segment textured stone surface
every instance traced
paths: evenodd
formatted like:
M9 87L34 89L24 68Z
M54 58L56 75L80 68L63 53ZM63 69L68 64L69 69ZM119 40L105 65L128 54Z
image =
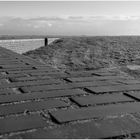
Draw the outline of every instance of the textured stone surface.
M87 96L77 97L73 97L72 100L73 100L78 104L81 106L93 105L97 104L112 103L120 102L129 101L133 101L135 100L131 98L124 95L118 94L112 94L114 95L110 94L108 94L103 95L93 95Z
M135 84L137 85L115 85L107 86L93 87L88 87L87 89L95 93L99 93L110 92L118 92L127 91L140 90L140 84Z
M126 77L120 76L94 76L90 77L80 77L72 78L68 78L70 81L75 82L87 81L91 81L102 80L112 80L116 79L114 80L119 79L126 79Z
M65 107L69 105L64 102L59 100L48 100L46 101L32 102L28 102L12 105L8 105L0 106L0 115L3 115L1 116L6 115L15 114L22 113L26 111L33 111L46 110L59 107Z
M138 80L130 79L132 80L122 80L121 83L124 83L129 85L130 84L140 84L140 81Z
M18 71L31 70L34 68L32 67L21 67L23 68L19 67L15 68L14 67L12 68L4 68L0 69L0 71Z
M36 115L30 115L32 116L26 115L28 116L12 117L8 117L4 119L0 119L0 134L2 134L6 133L26 130L30 129L43 127L47 125L46 124L45 121L40 117L42 116Z
M104 138L108 138L125 135L129 135L135 133L140 132L140 127L138 123L126 116L126 117L115 118L111 119L96 121L92 121L83 123L79 123L67 126L46 130L41 130L29 133L18 135L9 138L18 138L39 139L45 139L43 138L52 139L71 139L75 138L82 139L87 139Z
M3 78L8 78L15 77L13 78L18 77L25 77L27 75L23 74L8 74L6 75L1 75L0 77Z
M51 80L51 78L46 76L44 77L23 77L15 78L11 78L9 79L13 82L17 82L30 81L40 80L44 79L48 80L46 79Z
M21 71L11 71L7 72L10 74L17 73L30 73L34 72L32 73L37 72L35 73L40 72L48 72L49 70L45 68L43 69L35 69L37 68L33 69L29 70L31 69L27 70L29 69Z
M59 84L57 85L53 84L55 85L45 85L35 86L27 87L23 87L20 89L24 92L32 92L43 91L47 90L45 91L53 90L57 90L70 89L75 88L71 85L67 84Z
M0 87L5 88L18 87L33 86L31 85L35 86L38 85L36 86L41 85L45 85L58 84L62 82L60 80L56 80L50 79L51 80L46 79L48 80L39 80L33 81L19 82L12 83L6 84L5 83L0 85Z
M17 102L29 100L38 99L54 98L63 97L78 95L87 94L87 93L82 90L78 89L73 89L69 90L62 90L54 91L38 92L30 93L22 94L6 95L2 96L1 94L0 99L0 104L4 103Z
M112 81L92 81L88 82L77 82L70 84L74 87L80 87L78 88L83 87L94 87L99 86L97 87L102 86L107 86L114 85L118 85L119 83Z
M128 117L123 117L121 118L117 118L105 120L95 121L91 121L91 122L75 124L70 126L58 128L47 130L42 130L29 133L18 136L12 137L10 138L26 138L31 139L35 138L40 139L44 138L63 139L67 139L71 138L71 139L75 138L82 139L87 139L104 138L108 138L125 135L129 135L135 133L140 132L140 128L139 124L132 120Z
M138 102L140 99L139 95L140 85L138 80L134 80L134 78L128 77L116 71L111 72L107 69L80 71L73 72L67 71L65 72L59 71L49 66L47 66L30 58L0 47L0 134L1 138L63 138L61 139L70 138L110 138L123 135L128 135L140 132L140 120L139 122L140 114L140 103ZM121 92L132 91L131 93L123 93ZM35 131L26 131L33 129Z
M139 106L140 104L140 103L127 103L123 104L111 105L103 106L91 107L80 109L70 109L66 110L58 111L51 112L51 114L59 123L63 123L77 120L88 119L102 117L107 116L120 114L124 113L128 113L139 112L140 110Z

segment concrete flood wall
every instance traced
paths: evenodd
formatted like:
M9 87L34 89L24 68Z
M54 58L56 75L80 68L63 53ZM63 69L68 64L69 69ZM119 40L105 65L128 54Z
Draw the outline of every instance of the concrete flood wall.
M44 46L44 38L40 39L23 39L7 40L0 40L0 46L11 50L20 54L24 53L28 51L36 49L42 46ZM49 44L56 40L57 39L59 38L48 38L48 44Z

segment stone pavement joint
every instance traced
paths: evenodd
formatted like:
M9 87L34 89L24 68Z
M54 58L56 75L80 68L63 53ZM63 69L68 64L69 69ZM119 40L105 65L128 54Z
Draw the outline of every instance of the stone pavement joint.
M104 138L119 137L123 135L129 135L135 133L140 133L139 119L140 105L140 81L122 74L115 70L111 71L106 69L94 70L68 71L64 72L55 69L49 66L43 64L26 56L18 54L7 49L0 47L0 138L63 138L61 139L70 138Z

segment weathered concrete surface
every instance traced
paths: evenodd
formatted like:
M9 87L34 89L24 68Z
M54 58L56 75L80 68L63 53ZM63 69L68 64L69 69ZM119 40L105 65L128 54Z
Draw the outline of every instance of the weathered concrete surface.
M140 82L130 77L125 76L116 71L100 70L95 70L75 72L68 71L63 73L51 67L44 65L29 58L18 54L4 48L0 48L0 138L74 138L114 138L127 137L129 138L136 133L140 133L140 101Z

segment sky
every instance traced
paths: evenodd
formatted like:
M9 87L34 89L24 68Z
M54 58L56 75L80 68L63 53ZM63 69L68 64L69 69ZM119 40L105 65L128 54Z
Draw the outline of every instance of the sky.
M0 35L92 35L90 36L99 35L140 35L140 1L0 1Z

